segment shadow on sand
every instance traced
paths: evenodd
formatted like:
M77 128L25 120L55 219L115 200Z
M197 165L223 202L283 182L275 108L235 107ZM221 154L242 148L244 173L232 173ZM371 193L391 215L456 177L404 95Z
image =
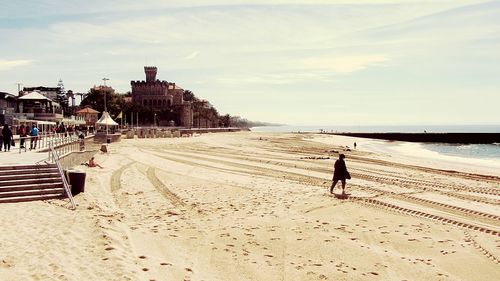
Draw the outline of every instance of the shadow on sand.
M345 193L337 194L335 193L333 194L335 198L343 200L348 199L350 194L349 193Z

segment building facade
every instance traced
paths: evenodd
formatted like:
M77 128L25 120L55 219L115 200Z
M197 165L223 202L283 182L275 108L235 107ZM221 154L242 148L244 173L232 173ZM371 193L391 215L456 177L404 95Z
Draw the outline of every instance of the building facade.
M151 66L145 66L144 69L146 77L146 80L138 81L131 81L132 93L132 101L137 104L156 110L175 110L179 112L180 126L191 127L193 122L191 103L183 101L183 89L174 83L163 80L156 79L157 71L157 67Z
M93 109L89 107L86 107L82 109L77 111L76 112L76 116L83 118L85 121L86 125L91 126L95 126L95 124L98 120L99 111Z

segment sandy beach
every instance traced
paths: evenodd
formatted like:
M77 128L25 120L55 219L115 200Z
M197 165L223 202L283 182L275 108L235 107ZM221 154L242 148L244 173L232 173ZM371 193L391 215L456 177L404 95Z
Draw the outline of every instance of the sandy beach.
M79 207L74 211L68 209L68 200L57 200L8 204L0 204L0 280L496 280L500 274L500 178L493 169L471 168L464 164L394 155L389 156L365 150L361 144L356 151L343 151L344 146L353 142L349 138L304 134L242 132L209 134L187 138L125 140L111 144L109 154L97 154L95 160L105 168L78 167L87 172L86 191L74 197ZM343 199L329 194L333 165L338 156L337 152L345 153L347 167L353 178L348 183L348 199ZM341 194L338 186L334 193Z

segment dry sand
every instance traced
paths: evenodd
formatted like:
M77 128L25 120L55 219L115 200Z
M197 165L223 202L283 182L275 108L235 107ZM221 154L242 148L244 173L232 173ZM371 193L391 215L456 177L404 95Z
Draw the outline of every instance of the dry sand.
M338 147L310 141L311 135L246 133L208 134L194 138L126 140L111 145L110 154L98 154L95 159L104 169L82 167L87 173L86 191L74 197L79 206L75 212L67 209L67 201L59 200L0 205L0 280L496 280L500 275L500 177L439 170L420 166L418 160L412 165L386 161L367 151L347 152L346 162L353 178L348 184L349 199L340 199L328 194L333 165Z

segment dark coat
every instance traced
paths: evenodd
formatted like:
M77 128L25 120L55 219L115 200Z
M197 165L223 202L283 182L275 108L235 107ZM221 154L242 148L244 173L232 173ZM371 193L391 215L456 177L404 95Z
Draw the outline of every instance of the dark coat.
M12 138L12 134L13 135L11 130L9 129L11 128L5 128L5 126L2 130L3 139L5 140L9 140Z
M334 171L333 180L345 180L347 175L347 169L344 160L339 159L338 161L337 159L334 165Z

